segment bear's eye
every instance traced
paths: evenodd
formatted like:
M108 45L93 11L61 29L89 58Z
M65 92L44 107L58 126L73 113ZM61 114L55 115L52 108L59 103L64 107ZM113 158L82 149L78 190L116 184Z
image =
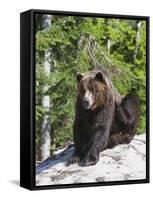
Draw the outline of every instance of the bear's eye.
M94 89L95 94L98 94L99 92L99 88L97 84Z
M97 94L99 92L97 88L95 87L90 87L90 90L92 94Z

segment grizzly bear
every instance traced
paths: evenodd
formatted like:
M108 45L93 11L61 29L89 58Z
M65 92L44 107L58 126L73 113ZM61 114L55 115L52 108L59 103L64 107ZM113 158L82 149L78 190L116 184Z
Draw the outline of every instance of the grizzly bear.
M127 126L132 127L134 123L135 127L135 115L133 120L131 115L132 108L130 105L134 98L130 98L132 99L128 101L128 97L122 99L122 98L104 72L99 70L95 70L85 73L86 74L77 73L76 77L78 82L77 89L77 97L75 111L75 118L73 126L73 138L74 142L75 150L72 156L68 160L68 164L72 164L78 162L82 166L88 166L96 164L98 161L100 152L107 148L111 148L117 144L121 143L121 138L119 142L116 141L117 135L120 135L121 131L123 131L123 135L126 135L126 131L124 131ZM121 130L120 127L121 123L122 125ZM128 114L130 115L128 119ZM130 124L132 120L132 125Z
M136 132L140 116L140 101L138 95L132 93L127 95L122 99L122 100L120 104L116 104L115 109L115 113L114 118L110 132L110 136L107 144L107 148L111 148L119 144L129 143L133 138Z

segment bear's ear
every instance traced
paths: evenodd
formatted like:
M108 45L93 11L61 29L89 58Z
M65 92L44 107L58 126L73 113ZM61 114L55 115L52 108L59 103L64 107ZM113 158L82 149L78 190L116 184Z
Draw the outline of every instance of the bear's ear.
M83 78L83 75L81 73L77 72L76 74L76 78L78 82Z
M95 76L95 80L96 79L100 81L105 82L102 72L97 72Z

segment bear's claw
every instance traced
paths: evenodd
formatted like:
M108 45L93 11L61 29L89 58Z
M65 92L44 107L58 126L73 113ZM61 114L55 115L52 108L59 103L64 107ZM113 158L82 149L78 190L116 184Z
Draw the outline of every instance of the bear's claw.
M67 162L69 166L70 165L72 164L79 163L80 162L80 158L78 156L74 155L70 157L69 157Z
M87 160L89 159L83 159L79 164L80 166L85 167L94 165L98 162L97 161Z

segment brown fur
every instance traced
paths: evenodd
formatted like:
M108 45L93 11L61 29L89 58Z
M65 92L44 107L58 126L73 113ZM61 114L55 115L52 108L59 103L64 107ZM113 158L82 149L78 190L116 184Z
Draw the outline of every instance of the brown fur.
M136 130L139 122L140 116L140 102L139 97L135 94L128 94L123 98L121 103L118 105L116 104L115 112L115 116L113 121L110 133L110 136L108 141L107 148L111 148L119 144L129 143L133 138L136 133Z
M95 70L83 74L77 73L76 77L78 81L77 90L77 96L75 114L75 118L73 126L73 138L75 147L75 151L72 157L68 158L68 163L71 164L77 162L81 165L86 166L93 165L97 163L99 159L100 152L107 148L111 148L118 144L129 143L133 137L135 133L136 126L138 121L139 105L139 98L135 96L130 94L123 98L121 96L114 87L112 83L103 71ZM92 95L93 102L91 107L86 107L84 103L85 95L86 90L93 94Z
M93 106L92 105L91 110L93 110L103 105L106 101L106 96L104 95L106 92L106 85L104 83L96 82L90 77L85 77L87 78L82 79L78 85L77 89L78 93L78 94L82 99L84 94L86 89L87 89L94 93L95 95L95 100ZM96 98L100 97L99 98L99 99Z
M73 127L73 138L75 146L75 151L73 155L69 160L69 164L74 163L79 161L80 165L87 166L91 165L96 164L99 159L99 153L106 147L110 131L110 129L114 115L115 105L114 101L115 99L114 91L111 83L103 72L99 71L92 71L82 75L78 73L76 77L78 81L77 92L78 90L77 96L75 116L75 119ZM94 97L94 102L92 106L88 109L86 109L83 103L85 94L85 90L90 90L90 91Z

